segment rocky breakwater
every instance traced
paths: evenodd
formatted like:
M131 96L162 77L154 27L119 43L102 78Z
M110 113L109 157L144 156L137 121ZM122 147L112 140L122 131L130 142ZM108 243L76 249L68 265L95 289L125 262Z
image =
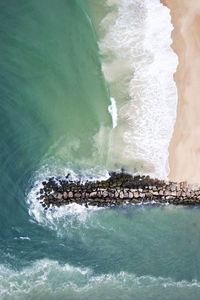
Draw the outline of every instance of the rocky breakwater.
M39 190L39 195L38 199L41 203L45 210L53 206L61 207L59 206L75 203L88 207L89 205L102 207L105 206L114 206L124 204L160 203L162 204L167 203L177 205L193 205L200 204L200 188L193 185L189 185L185 182L177 183L151 179L147 176L138 176L132 177L131 175L123 173L118 174L112 173L110 178L105 181L99 181L93 182L88 181L84 183L78 181L74 182L70 181L66 178L65 179L51 178L47 181L43 182L43 188Z

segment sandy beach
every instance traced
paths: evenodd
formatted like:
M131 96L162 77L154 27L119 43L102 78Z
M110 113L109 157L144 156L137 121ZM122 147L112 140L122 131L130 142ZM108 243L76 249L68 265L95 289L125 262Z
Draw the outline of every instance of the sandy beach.
M178 96L177 119L175 124L173 136L169 148L169 156L170 170L169 179L171 180L180 181L185 180L191 183L200 183L200 0L161 0L161 2L171 10L172 23L174 27L174 31L172 33L173 42L172 47L179 59L179 64L176 72L174 76L178 91Z

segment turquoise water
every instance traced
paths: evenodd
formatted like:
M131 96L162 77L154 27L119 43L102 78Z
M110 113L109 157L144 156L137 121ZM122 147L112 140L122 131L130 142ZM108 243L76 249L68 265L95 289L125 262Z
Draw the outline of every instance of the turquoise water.
M0 197L1 204L0 217L0 299L149 299L200 299L200 264L199 260L200 248L200 210L196 208L189 209L169 206L131 206L109 209L86 208L74 205L45 213L36 201L36 192L42 180L48 176L57 175L65 176L70 172L73 178L90 178L106 176L112 156L111 142L117 135L113 138L112 120L108 110L110 103L110 88L102 72L96 33L88 15L88 11L96 26L101 18L107 13L107 7L98 5L99 12L95 12L95 3L73 0L60 0L58 4L52 0L17 1L9 0L0 4L1 27L0 34L0 102L1 106L0 115L1 128L0 159L1 172ZM117 166L123 166L123 161L119 155Z

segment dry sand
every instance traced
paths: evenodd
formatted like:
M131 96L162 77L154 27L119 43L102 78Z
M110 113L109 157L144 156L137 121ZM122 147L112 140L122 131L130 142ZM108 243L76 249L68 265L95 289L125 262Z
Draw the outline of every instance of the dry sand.
M177 118L172 139L170 144L169 151L170 172L169 177L170 180L179 181L185 180L191 183L196 183L200 184L200 0L161 0L161 2L171 10L172 23L174 27L174 31L172 33L173 42L172 47L179 59L179 65L177 71L174 76L178 91L178 97Z

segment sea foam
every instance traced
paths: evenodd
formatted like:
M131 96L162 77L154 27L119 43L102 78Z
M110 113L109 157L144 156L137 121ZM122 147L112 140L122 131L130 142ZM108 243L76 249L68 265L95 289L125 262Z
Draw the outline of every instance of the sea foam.
M87 268L74 266L67 264L61 265L56 261L46 259L42 259L35 262L31 265L19 271L11 270L0 264L0 299L9 299L94 299L96 295L99 295L98 299L148 299L156 299L158 295L164 295L164 299L174 299L172 296L177 289L177 294L183 299L196 299L191 296L191 290L193 295L199 294L200 283L194 280L190 282L186 281L174 281L170 278L156 277L148 275L144 276L139 276L125 272L96 275L91 269Z
M110 175L107 170L100 169L94 168L81 170L76 169L71 166L69 167L58 169L51 163L51 167L48 167L48 164L44 165L36 172L32 178L31 183L32 187L30 191L27 192L27 202L29 209L29 214L31 218L32 222L36 222L52 230L56 231L58 236L63 236L68 234L68 231L84 224L87 226L87 222L90 217L94 212L99 211L105 209L98 207L90 206L87 208L83 205L79 205L75 203L59 207L53 207L51 206L48 210L44 210L38 198L39 196L39 192L43 187L42 182L49 179L50 177L59 178L65 179L66 175L68 178L68 180L85 182L88 180L104 180L108 179Z
M119 165L123 161L123 166L133 173L139 173L148 174L154 177L165 179L169 173L168 154L168 147L172 134L176 116L177 96L177 91L173 76L178 63L177 57L170 47L172 42L171 37L172 25L169 10L161 4L159 0L107 0L107 5L111 8L101 23L102 35L100 39L99 46L102 57L102 69L110 88L111 96L115 98L118 109L118 125L113 135L111 144L110 155L113 165Z
M111 115L112 119L113 128L117 127L117 108L115 99L112 97L110 99L111 103L112 104L108 106L108 110Z

